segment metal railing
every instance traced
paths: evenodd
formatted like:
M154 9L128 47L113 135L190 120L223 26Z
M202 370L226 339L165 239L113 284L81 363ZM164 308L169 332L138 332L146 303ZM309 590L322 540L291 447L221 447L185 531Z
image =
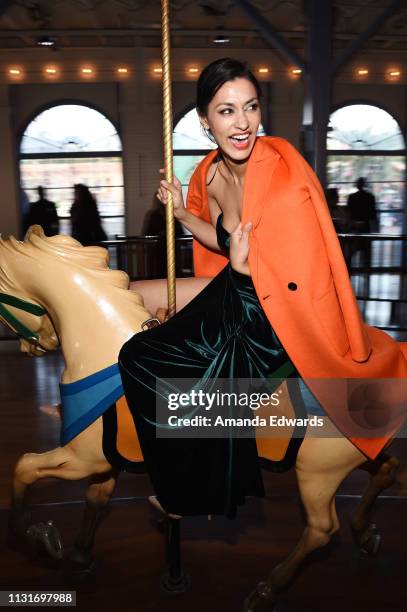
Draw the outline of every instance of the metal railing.
M407 332L407 235L359 234L342 234L338 235L355 293L363 316L367 323L388 331L392 333ZM110 257L110 266L115 269L121 269L127 272L131 280L140 280L166 277L166 258L165 239L158 236L118 236L116 240L105 241L99 245L108 249ZM192 236L176 237L176 277L187 277L193 275L192 245ZM0 327L0 339L10 339L11 335Z
M367 322L372 325L391 332L407 332L407 235L361 234L338 234L344 256L353 286L362 314Z

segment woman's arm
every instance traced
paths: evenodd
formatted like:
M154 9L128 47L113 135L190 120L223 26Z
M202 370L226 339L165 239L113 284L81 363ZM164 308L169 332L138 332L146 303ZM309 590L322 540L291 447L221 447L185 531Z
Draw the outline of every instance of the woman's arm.
M198 217L185 208L182 193L182 188L179 180L175 176L172 184L162 179L157 194L158 198L165 206L168 200L168 191L172 193L174 213L174 217L180 221L192 234L198 241L208 248L218 252L221 252L218 244L216 230L212 224Z
M186 209L180 214L177 215L177 219L191 232L194 237L206 247L218 252L221 252L217 239L217 235L215 227L210 223L198 217Z

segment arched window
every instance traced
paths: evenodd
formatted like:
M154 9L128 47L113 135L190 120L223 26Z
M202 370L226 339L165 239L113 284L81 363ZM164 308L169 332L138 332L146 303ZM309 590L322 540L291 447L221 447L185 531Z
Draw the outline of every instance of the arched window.
M389 113L378 107L366 104L353 104L340 108L331 114L328 130L327 146L328 152L328 182L330 187L338 187L341 204L346 204L348 195L356 190L354 184L359 177L365 177L368 182L367 189L375 194L380 232L398 234L402 233L404 217L405 151L405 143L399 125Z
M196 109L194 108L184 114L182 118L176 123L173 133L174 165L174 172L181 182L185 198L188 185L191 176L196 167L207 154L218 146L206 136L202 129ZM266 135L262 125L261 124L257 135Z
M30 122L23 135L20 147L20 172L22 187L27 194L31 202L38 199L36 188L41 184L46 190L46 197L55 202L60 220L60 232L70 234L69 213L73 198L73 184L80 183L87 185L96 197L104 228L109 237L124 232L124 195L122 161L122 147L116 128L103 114L87 106L76 104L60 104L41 112Z

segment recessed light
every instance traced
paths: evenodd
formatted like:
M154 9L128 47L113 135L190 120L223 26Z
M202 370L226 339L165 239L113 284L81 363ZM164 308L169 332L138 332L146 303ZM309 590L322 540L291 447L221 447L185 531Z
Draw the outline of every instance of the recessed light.
M213 42L220 45L223 44L227 44L230 42L230 38L227 37L223 35L218 35L213 38Z
M45 70L46 74L51 75L56 75L58 71L56 67L54 67L48 66L50 67L46 67Z
M48 36L43 36L37 39L37 46L39 46L45 48L55 48L56 44L56 38Z
M369 70L365 68L361 68L357 70L357 74L360 76L367 76L369 74Z
M124 67L119 67L118 69L117 67L117 72L120 74L128 74L128 68Z

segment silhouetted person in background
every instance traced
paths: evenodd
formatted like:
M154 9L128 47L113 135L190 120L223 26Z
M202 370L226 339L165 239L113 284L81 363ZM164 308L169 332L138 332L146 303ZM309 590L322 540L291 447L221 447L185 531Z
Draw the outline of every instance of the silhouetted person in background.
M52 236L59 233L59 220L55 203L49 200L45 197L46 193L44 187L38 186L37 190L39 198L39 200L31 204L29 211L25 219L25 232L29 226L36 224L42 227L46 236Z
M91 193L88 187L83 184L76 184L74 187L74 201L70 210L71 220L71 235L84 245L100 242L107 239L106 234L101 225L101 221L95 197Z
M378 230L378 223L376 209L376 203L374 195L364 189L366 185L366 178L360 177L355 184L358 190L358 191L348 196L348 206L353 232L366 233Z
M28 197L25 191L20 187L19 195L19 199L21 216L21 229L22 237L24 237L28 227L27 223L30 207L30 202Z
M166 232L166 228L165 209L157 198L154 196L152 207L146 213L144 217L142 229L142 236L165 236ZM184 235L183 229L181 223L174 217L174 225L175 237L179 237Z
M325 190L325 195L334 225L337 232L344 233L348 231L349 221L349 217L348 206L339 206L339 193L337 188L329 188Z

